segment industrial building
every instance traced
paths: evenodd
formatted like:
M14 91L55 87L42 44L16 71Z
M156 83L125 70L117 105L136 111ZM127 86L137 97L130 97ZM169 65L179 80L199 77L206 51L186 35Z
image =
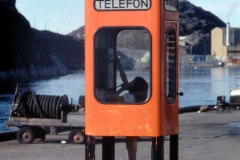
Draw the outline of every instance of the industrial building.
M230 25L229 21L226 25L226 28L221 28L217 27L212 30L211 33L211 55L215 57L217 60L222 61L227 61L235 63L240 63L240 28L231 28Z

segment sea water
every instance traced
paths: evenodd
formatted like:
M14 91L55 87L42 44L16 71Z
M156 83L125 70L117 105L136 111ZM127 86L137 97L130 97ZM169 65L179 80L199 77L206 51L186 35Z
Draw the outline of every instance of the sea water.
M229 95L234 86L234 76L240 76L240 68L179 68L179 88L178 92L182 92L185 94L179 98L179 108L184 107L200 105L212 105L216 104L217 96L222 95L226 96L226 101L229 101ZM85 91L84 87L85 87L84 71L80 71L68 75L50 79L35 80L35 81L18 84L18 90L20 93L25 90L33 91L38 95L59 95L57 96L67 95L70 101L74 104L78 104L78 99L80 95L84 95ZM0 94L0 132L7 130L5 126L9 117L10 109L14 96L14 92L12 93L4 94ZM130 75L129 80L133 79L135 75L139 75L139 71L127 71L127 74ZM144 77L148 82L150 81L149 77ZM118 83L121 83L121 80L118 80Z

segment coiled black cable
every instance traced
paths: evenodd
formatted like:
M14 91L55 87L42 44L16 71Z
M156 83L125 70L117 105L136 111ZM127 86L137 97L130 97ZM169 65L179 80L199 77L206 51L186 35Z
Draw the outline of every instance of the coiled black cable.
M12 116L16 117L37 118L44 118L57 119L61 119L61 111L64 110L70 111L72 106L69 105L68 98L66 95L61 96L43 95L37 95L33 92L29 91L25 91L21 94L18 94L16 99L12 108Z

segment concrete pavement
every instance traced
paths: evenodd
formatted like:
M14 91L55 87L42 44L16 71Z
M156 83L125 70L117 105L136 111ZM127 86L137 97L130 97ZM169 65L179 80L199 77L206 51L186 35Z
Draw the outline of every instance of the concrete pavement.
M179 160L240 160L240 111L230 111L220 112L210 111L212 112L198 113L196 112L180 114L179 117ZM45 142L35 142L32 144L20 144L15 140L0 142L0 150L1 160L40 160L65 160L74 159L85 160L85 145L81 144L70 144L68 143L64 144L60 143L67 140L68 132L63 132L58 135L47 135ZM150 138L143 137L139 140L137 156L137 160L151 160L151 145ZM124 137L117 137L115 145L115 160L126 160L126 155ZM164 159L169 160L169 136L166 136L164 146ZM96 153L96 160L100 160L102 151L101 146L101 140L97 136Z

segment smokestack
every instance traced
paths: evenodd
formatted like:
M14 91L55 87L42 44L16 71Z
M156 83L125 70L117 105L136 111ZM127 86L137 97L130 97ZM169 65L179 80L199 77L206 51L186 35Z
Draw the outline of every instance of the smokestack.
M226 46L230 46L230 24L231 23L227 22L226 27Z

